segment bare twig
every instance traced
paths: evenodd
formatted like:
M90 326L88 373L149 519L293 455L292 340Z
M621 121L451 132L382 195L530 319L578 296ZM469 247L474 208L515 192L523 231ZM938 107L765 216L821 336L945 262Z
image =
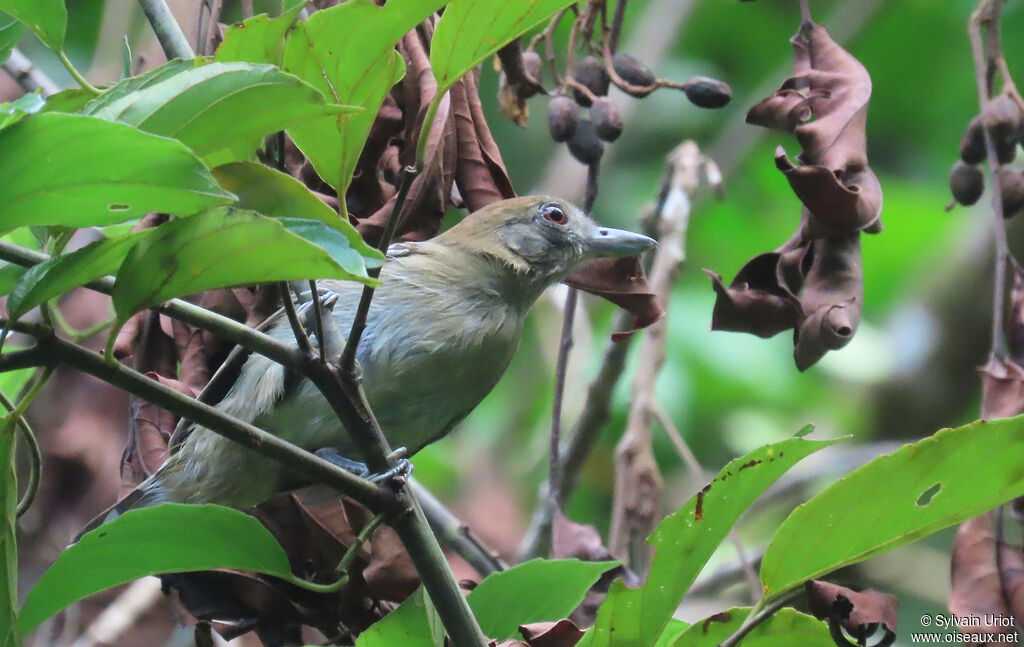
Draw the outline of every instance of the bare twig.
M60 91L60 86L56 83L42 70L36 66L17 48L13 48L7 60L2 63L3 69L27 92L33 92L39 90L44 98L48 97Z
M277 284L280 293L286 316L293 333L297 345L301 351L307 354L312 354L313 350L311 342L302 325L299 320L290 288L287 282L282 281Z
M203 44L203 49L205 54L211 54L215 51L219 34L219 23L223 8L223 0L210 0L210 12Z
M158 40L168 60L175 58L188 59L195 57L192 49L180 27L169 8L165 0L138 0L140 5Z
M133 582L110 603L103 610L82 633L72 645L72 647L94 647L118 644L123 634L141 617L163 598L159 577L144 577Z
M313 310L315 326L315 330L319 352L318 353L319 360L322 364L326 364L327 360L327 344L325 336L325 330L322 311L322 308L318 294L316 282L311 279L308 284L310 289L312 302L311 307Z
M654 385L665 360L666 322L664 318L651 326L641 341L639 366L633 385L633 399L625 433L617 445L615 459L616 469L615 488L609 544L610 552L628 560L629 565L635 572L644 572L649 562L649 547L645 541L658 519L662 481L651 447L651 404L654 400ZM667 170L662 199L657 210L659 217L659 247L653 262L650 277L651 288L664 308L670 298L673 281L685 257L685 237L689 222L692 196L701 182L703 167L711 163L693 141L685 141L669 154L666 165Z
M724 641L719 643L718 647L736 647L744 637L754 629L796 598L803 594L803 588L801 587L781 596L764 605L755 605L751 612L738 629Z
M562 408L569 353L573 345L572 331L577 307L578 293L574 287L568 287L565 299L559 348L557 357L550 437L549 475L546 501L551 517L561 510L562 498L560 483L560 471L559 452L560 448Z

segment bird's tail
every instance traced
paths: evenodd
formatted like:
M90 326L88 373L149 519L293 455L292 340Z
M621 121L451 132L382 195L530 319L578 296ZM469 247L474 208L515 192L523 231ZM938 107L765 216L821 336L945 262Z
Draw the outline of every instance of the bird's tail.
M99 514L86 524L74 539L72 543L76 543L85 534L117 518L129 510L148 507L169 501L167 494L160 481L158 472L141 483L133 490L119 501Z

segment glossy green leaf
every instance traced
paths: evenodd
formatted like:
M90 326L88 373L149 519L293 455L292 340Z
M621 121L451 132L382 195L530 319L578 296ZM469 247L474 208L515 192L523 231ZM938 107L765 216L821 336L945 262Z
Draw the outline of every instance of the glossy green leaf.
M327 278L349 279L371 284L378 282L344 269L321 248L286 230L280 222L251 212L231 210L222 208L162 225L139 240L120 267L112 295L115 310L122 322L138 311L173 298L208 290L240 285L288 280Z
M10 400L15 401L20 395L34 372L35 368L27 368L10 371L6 371L0 374L0 391L7 396ZM10 343L6 343L3 348L3 352L9 352L19 349Z
M782 608L755 628L742 639L743 647L834 647L835 643L826 624L809 615L797 611L791 608ZM716 647L738 629L751 610L750 608L732 608L693 625L672 643L672 647Z
M0 130L15 123L26 116L40 111L44 106L46 102L38 92L33 92L24 95L11 102L4 103L0 103Z
M98 112L105 109L115 102L124 98L130 94L152 86L195 68L197 63L197 59L188 60L174 59L141 75L126 78L102 92L99 96L89 95L90 99L81 109L82 114L94 115Z
M518 635L518 625L547 621L556 621L567 617L582 600L589 589L603 573L616 566L618 562L585 562L575 559L546 560L534 559L506 570L489 575L468 595L467 600L485 635L500 641Z
M56 256L27 270L8 297L7 307L11 317L18 318L33 308L74 288L115 272L131 248L145 232L136 232L116 238L97 241L71 253Z
M0 63L3 63L9 56L12 50L24 34L25 28L24 24L13 17L6 14L0 13Z
M0 132L0 196L0 222L6 228L28 225L104 226L156 211L187 216L208 207L230 202L234 197L222 189L196 155L180 142L148 134L128 126L86 116L57 113L44 113L27 118Z
M13 16L33 30L42 42L54 50L60 50L63 45L67 21L67 13L65 7L64 0L0 0L0 11Z
M451 0L437 25L431 44L430 55L431 64L440 92L446 91L467 72L506 44L548 19L558 11L572 4L575 0L507 0L500 2L489 0Z
M865 464L796 509L779 527L764 556L760 571L765 595L772 597L834 570L910 542L974 516L1024 494L1024 475L1018 459L1024 450L1024 417L979 422L952 429L941 430L929 437Z
M773 482L803 458L838 441L818 441L794 438L760 448L727 464L713 481L676 512L664 519L648 540L655 550L647 581L638 589L626 589L621 580L614 582L605 601L599 609L595 625L580 641L579 647L604 647L609 646L648 647L655 644L682 598L702 568L739 518Z
M320 116L331 119L355 111L352 107L327 104L319 90L272 65L254 65L246 63L213 63L180 73L132 92L92 112L94 116L135 126L144 131L179 139L203 157L285 128L289 125Z
M224 568L258 572L283 577L291 576L288 559L283 550L268 530L253 517L231 508L211 505L164 504L154 507L132 510L88 533L62 553L31 590L21 611L21 631L23 635L66 606L93 593L149 575L173 572L185 572Z
M318 174L338 191L339 196L345 194L372 123L388 91L404 74L404 63L394 46L401 37L445 4L445 0L406 0L379 7L371 0L351 0L342 4L317 12L290 33L285 49L283 67L313 85L337 103L362 106L366 111L346 118L316 117L291 126L288 130L297 146L310 160Z
M358 248L352 246L352 240L345 234L319 221L294 218L279 218L278 221L290 232L315 244L326 252L343 268L355 275L365 275L367 269L380 267L383 262L383 255L375 249L371 248L355 233L360 243Z
M41 112L80 113L90 102L96 98L92 93L80 88L68 88L47 97Z
M267 63L281 66L286 34L305 3L300 4L276 18L261 14L245 20L242 24L229 27L225 32L223 40L216 50L214 60L220 62L232 62Z
M422 585L395 610L360 634L356 641L356 647L443 647L445 643L445 632L439 617Z
M680 636L687 631L690 626L689 624L675 618L671 618L659 637L655 643L654 647L671 647Z

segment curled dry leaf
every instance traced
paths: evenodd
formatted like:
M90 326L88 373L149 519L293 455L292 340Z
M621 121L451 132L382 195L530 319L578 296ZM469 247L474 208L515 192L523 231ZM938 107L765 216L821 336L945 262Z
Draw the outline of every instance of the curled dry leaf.
M835 350L843 347L851 340L859 324L863 299L863 274L860 251L860 232L853 232L841 237L817 239L812 246L813 261L805 279L801 299L804 319L796 330L794 356L798 369L802 371L814 364L829 350Z
M803 314L799 301L781 276L782 254L774 252L756 256L741 269L727 288L719 275L708 269L704 270L711 280L717 295L712 317L712 330L747 332L767 339L783 331L797 326Z
M872 87L870 76L861 63L832 40L823 26L806 21L792 40L795 52L794 73L775 94L755 105L748 113L746 122L794 133L803 149L796 165L790 161L781 147L776 152L776 164L786 175L794 191L811 213L808 228L812 238L863 229L875 233L881 230L882 191L877 178L868 166L866 147L866 115Z
M520 626L519 631L529 647L571 647L577 644L584 633L572 620L565 619L555 622L539 622Z
M870 589L858 592L836 584L817 580L812 580L805 583L805 590L812 614L819 619L838 621L849 634L859 639L869 636L874 631L870 627L880 625L892 634L896 634L899 602L895 596Z
M640 329L648 327L665 314L647 280L638 256L618 259L599 258L588 261L576 267L567 277L564 282L571 286L606 299L630 312L635 317L633 329L614 334L613 341L619 341L628 337Z
M1024 367L1011 359L1004 359L992 357L984 367L980 368L982 386L981 419L988 420L1011 417L1024 413Z
M998 642L1010 642L1015 640L1016 628L1003 626L990 621L995 618L1024 617L1024 555L1019 548L998 541L998 561L996 552L997 544L993 527L993 513L989 512L962 523L958 531L951 557L951 591L948 609L958 617L969 620L960 628L963 633L982 634L990 633L1012 635L1013 639Z

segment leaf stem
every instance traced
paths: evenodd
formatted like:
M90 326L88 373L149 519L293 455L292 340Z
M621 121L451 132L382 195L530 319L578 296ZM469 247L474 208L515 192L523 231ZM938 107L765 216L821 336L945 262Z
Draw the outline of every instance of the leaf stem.
M94 95L102 94L100 90L88 82L78 71L67 56L63 49L59 49L57 54L62 64L75 81L84 89Z
M421 127L417 141L416 154L416 168L420 171L425 170L425 161L427 145L435 118L441 102L449 88L438 88L436 93L428 105Z
M16 507L16 518L20 518L31 505L35 498L41 478L42 458L38 442L33 431L24 417L27 407L36 396L53 372L52 367L45 367L28 393L20 399L16 406L4 393L0 392L0 403L9 412L4 428L4 434L11 430L11 426L16 426L21 432L29 450L30 462L29 478L26 484L26 490Z

